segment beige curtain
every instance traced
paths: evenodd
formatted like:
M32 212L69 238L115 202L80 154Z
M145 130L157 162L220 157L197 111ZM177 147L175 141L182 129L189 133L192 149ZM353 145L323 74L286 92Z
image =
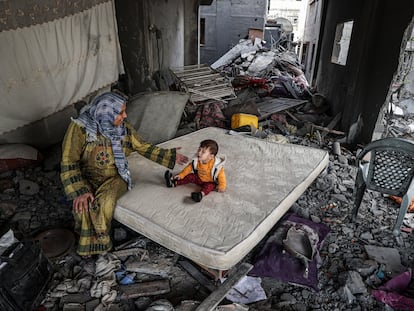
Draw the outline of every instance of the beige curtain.
M4 133L48 116L83 98L89 94L116 81L119 75L124 72L119 45L114 5L113 1L108 1L76 14L38 25L0 32L0 134Z

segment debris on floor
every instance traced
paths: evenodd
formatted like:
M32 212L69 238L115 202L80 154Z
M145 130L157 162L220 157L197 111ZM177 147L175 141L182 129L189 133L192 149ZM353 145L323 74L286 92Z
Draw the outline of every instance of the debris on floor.
M393 237L392 228L398 213L398 202L373 191L365 192L357 221L351 221L356 173L355 152L339 141L348 141L350 134L339 130L341 115L329 116L329 104L323 96L311 88L305 78L295 55L283 50L267 50L258 42L242 41L211 67L220 75L220 81L228 81L233 89L223 97L209 95L207 100L202 95L207 91L194 88L196 97L186 103L176 136L209 126L227 128L232 135L248 135L255 139L265 139L271 142L299 144L329 150L329 166L289 209L306 222L328 229L318 235L319 242L317 252L298 260L302 281L289 277L281 278L281 271L273 271L274 275L261 275L248 289L260 294L254 300L238 285L220 293L220 299L212 310L293 310L388 310L392 307L408 310L413 297L411 272L414 260L414 236L412 232L412 210L407 215L399 236ZM74 226L71 203L66 200L59 177L59 153L42 150L45 159L30 166L9 167L0 171L0 252L4 253L14 242L40 239L44 252L53 267L53 274L46 284L38 310L167 310L192 311L212 302L206 300L220 287L201 270L191 268L180 256L115 222L113 228L114 248L112 252L90 259L81 258L75 252L70 239L58 247L49 248L46 231L58 228L72 232ZM392 104L385 114L385 136L395 136L413 139L414 124L412 102L406 98L399 98L395 92L392 97ZM280 228L279 224L243 259L243 263L253 265L252 273L260 268L255 263ZM246 124L232 130L231 119L234 114L247 114L257 117L257 125ZM402 275L405 284L404 295L400 292L395 296L394 280ZM282 254L292 256L281 239L277 241ZM308 282L302 282L308 263ZM304 229L291 237L303 238ZM0 273L7 264L1 260ZM55 232L54 239L62 237Z

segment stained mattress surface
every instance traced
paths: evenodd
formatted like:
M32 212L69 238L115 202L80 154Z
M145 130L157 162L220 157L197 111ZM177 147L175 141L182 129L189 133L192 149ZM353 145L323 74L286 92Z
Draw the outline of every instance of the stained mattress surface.
M171 250L188 258L199 264L215 269L226 270L238 263L266 234L289 209L296 200L316 178L326 166L329 158L326 151L308 147L290 144L281 144L239 135L229 135L226 130L210 127L158 144L164 148L181 147L180 152L192 158L195 154L200 142L205 139L215 139L219 145L219 155L226 155L225 171L227 180L227 189L225 193L212 192L199 203L192 202L190 192L199 190L198 186L192 184L171 188L165 187L164 176L165 168L134 153L128 157L134 187L118 200L114 218L126 226ZM184 166L176 165L172 173L178 173Z

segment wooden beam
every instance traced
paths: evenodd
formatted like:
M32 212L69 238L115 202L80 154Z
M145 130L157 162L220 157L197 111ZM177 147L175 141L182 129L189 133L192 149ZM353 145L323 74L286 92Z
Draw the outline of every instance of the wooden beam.
M170 292L169 280L157 280L153 281L139 283L135 283L130 285L119 285L119 291L122 297L131 299L140 297L145 296L164 294Z
M341 112L337 114L326 127L327 129L332 130L333 130L333 128L337 125L341 118ZM326 132L322 133L322 137L326 136L328 132L324 131Z
M335 130L320 126L313 124L311 124L311 127L314 129L324 131L332 134L341 135L346 135L345 132Z
M212 293L197 307L196 311L210 311L214 310L225 297L230 290L239 282L241 278L245 276L253 267L253 265L246 263L244 263L237 267L236 271L229 276L224 283L220 285L218 289Z
M210 279L209 279L204 275L188 261L186 260L180 260L178 263L196 280L210 292L214 292L217 288L214 284L213 285Z

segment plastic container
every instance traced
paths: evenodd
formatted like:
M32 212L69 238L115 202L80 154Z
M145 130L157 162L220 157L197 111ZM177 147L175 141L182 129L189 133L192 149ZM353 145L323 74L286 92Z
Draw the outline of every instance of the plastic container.
M258 117L255 115L239 113L235 114L233 114L231 120L231 128L234 129L247 125L254 126L257 130L258 126Z

